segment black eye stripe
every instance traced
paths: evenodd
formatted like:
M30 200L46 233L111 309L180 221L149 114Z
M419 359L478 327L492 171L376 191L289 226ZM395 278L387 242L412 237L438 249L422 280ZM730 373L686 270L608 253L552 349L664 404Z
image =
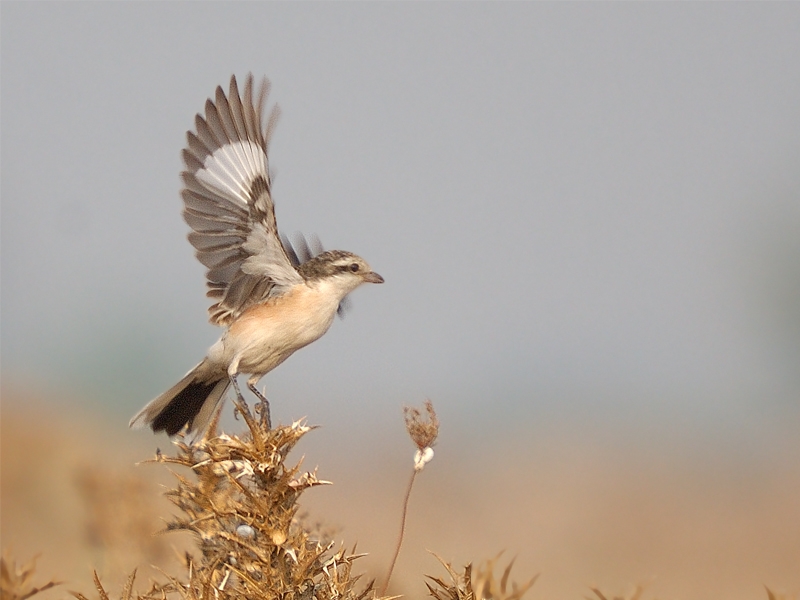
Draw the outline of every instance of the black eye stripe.
M352 264L344 265L337 265L337 267L336 267L338 271L343 271L358 272L360 269L360 265L356 263L350 263Z

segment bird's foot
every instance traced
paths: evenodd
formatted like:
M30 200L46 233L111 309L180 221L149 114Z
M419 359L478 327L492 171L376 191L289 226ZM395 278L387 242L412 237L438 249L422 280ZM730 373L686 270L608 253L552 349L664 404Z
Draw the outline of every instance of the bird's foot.
M269 402L264 394L259 391L254 384L248 382L248 387L259 400L259 404L256 405L255 410L259 414L262 423L268 430L272 430L271 418L271 414Z

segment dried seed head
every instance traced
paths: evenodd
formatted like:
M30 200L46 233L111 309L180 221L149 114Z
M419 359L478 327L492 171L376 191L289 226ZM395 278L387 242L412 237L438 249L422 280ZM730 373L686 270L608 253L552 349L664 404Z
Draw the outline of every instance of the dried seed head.
M432 447L435 443L439 433L439 422L430 400L426 400L424 404L425 415L419 408L404 406L404 415L407 430L412 441L418 448L415 458L415 469L420 470L432 459L433 455Z

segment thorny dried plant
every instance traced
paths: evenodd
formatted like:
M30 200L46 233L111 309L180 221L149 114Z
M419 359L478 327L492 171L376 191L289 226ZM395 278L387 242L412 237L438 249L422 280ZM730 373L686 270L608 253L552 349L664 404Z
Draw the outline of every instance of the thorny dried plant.
M60 582L50 581L41 585L33 585L32 581L35 570L36 557L26 563L18 565L5 551L0 559L0 600L24 600L60 584Z
M375 596L372 583L357 586L360 576L352 573L353 562L360 556L321 540L310 532L297 516L299 497L305 489L328 483L319 479L316 472L301 471L301 463L288 467L285 462L289 452L311 428L300 422L271 429L267 427L265 406L257 405L254 412L237 402L237 411L247 425L247 432L240 436L216 435L215 429L193 445L177 440L177 455L171 458L160 453L151 461L188 468L190 475L173 472L178 484L166 494L180 512L167 526L167 531L186 531L193 534L200 556L185 555L185 575L175 576L165 573L167 583L154 583L149 591L135 596L137 600L180 598L184 600L364 600ZM131 600L134 572L122 592L122 600ZM101 600L108 600L109 596L95 574L95 585ZM80 600L87 600L82 594L73 594Z
M425 582L430 595L437 600L521 600L522 596L533 586L539 575L538 574L521 586L512 581L509 587L510 574L514 560L510 561L499 580L494 576L495 569L499 556L486 561L473 570L472 564L468 564L464 569L463 573L458 573L452 566L438 555L434 554L447 571L450 578L449 582L437 577L427 576L430 582Z
M269 430L266 405L257 405L255 415L245 404L237 403L237 410L248 426L244 436L210 435L193 445L177 441L178 453L176 457L157 456L156 461L189 467L195 477L190 478L174 473L179 484L166 495L183 513L168 524L167 529L189 531L195 535L201 554L199 559L187 558L188 580L180 581L176 578L159 590L163 595L176 591L187 600L234 598L260 600L302 598L359 600L374 595L371 583L359 591L356 587L359 576L351 573L353 561L359 556L313 538L297 517L299 496L307 489L329 483L318 479L316 472L301 472L301 462L290 468L285 462L288 453L311 428L299 422Z
M133 595L134 571L121 591L120 600L166 600L171 597L186 600L376 600L372 581L358 590L356 585L360 576L351 574L353 562L359 555L346 553L343 548L335 549L319 527L311 528L298 515L298 498L305 489L328 483L319 479L316 472L301 472L301 464L286 466L287 455L311 428L300 422L273 429L268 428L265 406L258 405L253 413L244 404L236 403L236 409L248 427L243 436L216 435L216 423L206 437L193 444L176 440L177 456L170 457L160 453L151 461L187 468L192 475L173 472L178 484L165 494L180 511L167 526L166 531L184 531L193 534L200 552L200 557L185 555L185 576L166 575L166 583L154 583L148 592ZM414 477L433 456L432 448L438 435L439 423L431 402L427 400L423 409L404 408L407 431L417 449L412 476L404 501L401 533L392 567L402 542L409 497ZM531 583L508 592L507 586L510 564L499 585L492 575L494 564L491 560L478 580L483 599L518 600ZM100 600L111 600L95 572L94 581ZM88 600L83 594L72 593L79 600Z
M133 585L136 575L136 570L134 570L127 579L120 594L120 600L132 600L133 596ZM100 600L110 600L110 596L103 586L96 571L95 571L93 575L94 584ZM79 600L89 600L87 597L80 593L76 592L70 592ZM138 596L139 598L143 598L143 596Z
M164 572L167 582L154 582L146 593L133 592L136 570L129 576L118 597L123 600L387 600L384 595L392 568L379 598L371 581L357 590L360 575L352 574L353 563L360 555L347 553L342 547L335 549L323 525L310 526L298 513L298 499L305 489L329 483L318 479L316 472L301 472L301 462L289 467L285 463L288 454L311 428L302 422L269 429L262 404L253 412L239 402L235 407L248 426L244 436L217 435L215 424L206 437L193 445L177 440L178 455L170 458L160 453L151 461L189 468L189 477L173 472L178 484L165 494L182 513L167 524L167 531L187 531L193 535L201 556L184 555L185 574L176 576ZM470 563L460 573L435 553L451 579L428 576L427 589L434 600L519 600L536 582L538 575L521 585L510 581L513 559L498 578L495 574L499 556L473 567ZM440 424L431 402L426 400L423 410L406 407L404 413L408 433L417 449L411 480L404 500L401 533L392 564L393 568L402 542L409 497L414 478L431 459ZM60 584L54 581L35 587L31 582L35 569L35 561L19 566L5 555L0 560L0 600L24 600ZM643 588L639 585L630 595L608 597L596 588L589 588L599 600L640 600ZM112 600L95 571L94 582L99 600ZM797 596L777 593L766 587L768 600L800 600ZM89 489L97 483L90 478L81 482ZM89 600L85 594L71 592L79 600Z

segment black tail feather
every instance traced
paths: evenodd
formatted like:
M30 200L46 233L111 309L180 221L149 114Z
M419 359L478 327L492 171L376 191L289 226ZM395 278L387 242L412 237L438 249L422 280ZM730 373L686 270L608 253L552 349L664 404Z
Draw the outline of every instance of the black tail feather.
M213 381L208 383L198 382L192 382L171 400L152 421L151 426L154 432L165 431L170 436L177 434L187 423L190 429L193 421L200 411L208 397L219 381Z

